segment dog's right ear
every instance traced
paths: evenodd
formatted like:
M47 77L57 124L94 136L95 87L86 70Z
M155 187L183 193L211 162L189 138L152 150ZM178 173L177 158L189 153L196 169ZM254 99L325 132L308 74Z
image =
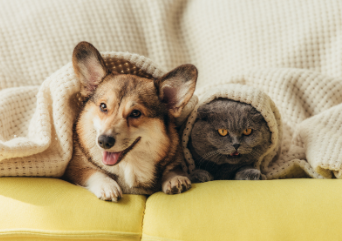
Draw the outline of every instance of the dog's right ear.
M159 79L155 80L154 84L158 92L159 98L162 102L166 104L170 114L176 118L180 116L184 106L188 103L192 96L194 92L196 84L198 72L196 67L191 64L185 64L176 68L163 76Z
M76 75L82 84L81 91L81 95L87 97L93 93L97 87L102 81L105 76L110 72L106 67L105 63L98 50L94 46L87 42L80 42L74 49L72 58L73 66Z

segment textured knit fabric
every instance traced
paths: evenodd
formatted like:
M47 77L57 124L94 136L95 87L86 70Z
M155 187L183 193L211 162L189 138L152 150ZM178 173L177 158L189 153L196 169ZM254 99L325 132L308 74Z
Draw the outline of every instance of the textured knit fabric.
M198 107L218 98L224 98L250 104L258 110L264 117L272 134L271 138L272 146L261 156L256 165L268 179L291 177L302 177L307 175L317 178L331 178L334 173L337 178L341 176L340 172L342 161L342 156L340 152L342 146L340 141L342 121L341 115L342 105L342 83L342 79L329 79L307 71L294 69L274 70L269 69L262 71L250 71L244 75L233 77L223 82L210 85L197 91L199 101L187 119L182 136L182 143L189 173L195 168L192 155L187 146L193 125L196 120ZM281 109L283 119L282 121L277 106Z
M299 149L304 147L307 161L300 163L314 167L315 172L330 178L333 172L338 177L342 176L341 169L342 161L339 118L341 98L340 87L342 72L342 2L338 0L321 0L255 1L241 0L213 1L200 0L192 1L177 0L163 1L127 1L82 1L2 0L0 6L0 176L60 176L71 156L72 150L72 126L76 113L74 103L75 93L80 89L73 73L70 62L73 47L80 41L89 41L102 52L110 52L106 59L113 60L116 52L128 52L127 57L135 53L150 59L160 67L146 60L155 70L150 69L120 55L117 59L123 59L155 77L183 63L193 63L199 68L199 75L196 93L200 96L202 91L218 84L230 82L249 84L267 93L277 106L283 118L285 142L295 142ZM127 63L119 62L118 66Z

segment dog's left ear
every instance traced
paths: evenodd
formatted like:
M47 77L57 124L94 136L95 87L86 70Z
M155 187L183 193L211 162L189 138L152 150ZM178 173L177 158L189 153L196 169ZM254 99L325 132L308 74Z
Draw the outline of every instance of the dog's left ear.
M175 117L179 117L184 107L188 102L191 98L194 92L196 84L198 73L197 68L193 65L189 64L185 64L178 67L166 74L162 77L154 82L159 94L159 98L162 102L166 103L170 113Z
M105 63L98 50L91 44L87 42L80 42L74 49L72 59L74 70L76 75L82 84L80 95L87 96L91 95L102 81L105 76L110 72L106 67Z

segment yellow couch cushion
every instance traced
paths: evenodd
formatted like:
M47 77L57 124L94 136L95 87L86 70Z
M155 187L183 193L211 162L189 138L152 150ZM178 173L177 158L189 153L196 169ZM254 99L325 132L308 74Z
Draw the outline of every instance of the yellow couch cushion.
M84 240L141 240L142 222L146 199L146 197L141 195L124 195L119 203L106 202L98 199L92 193L85 189L58 179L38 178L0 178L0 240Z
M342 180L336 180L289 179L289 180L255 181L216 181L200 184L194 184L191 190L179 195L168 196L160 192L153 195L147 200L144 220L142 241L148 241L162 240L210 241L230 240L234 241L249 240L257 241L306 240L341 240L342 214Z

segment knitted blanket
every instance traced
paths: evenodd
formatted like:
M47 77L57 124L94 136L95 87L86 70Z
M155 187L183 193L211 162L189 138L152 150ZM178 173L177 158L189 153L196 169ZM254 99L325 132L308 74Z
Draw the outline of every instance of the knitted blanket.
M198 103L192 103L192 108L189 108L187 113L183 113L183 118L188 114L182 136L182 141L188 172L193 171L195 167L191 152L187 146L193 125L196 120L197 110L200 106L218 98L224 98L249 104L256 108L263 116L266 121L271 132L271 145L268 149L259 159L255 166L269 179L297 177L331 178L334 176L340 179L342 160L342 142L341 138L342 132L342 78L327 78L319 74L304 70L294 69L271 69L260 71L250 71L235 77L229 78L225 81L205 86L205 87L196 91L199 99Z
M282 1L266 0L260 1L236 0L208 1L204 0L140 1L129 0L115 1L102 0L86 1L0 0L0 176L61 176L72 153L72 124L77 113L77 92L80 85L74 77L70 62L73 48L80 41L89 41L105 54L108 63L125 69L125 63L142 69L142 73L155 77L183 63L194 63L199 70L199 75L196 94L201 97L205 90L224 83L234 83L251 86L264 92L274 101L282 117L284 129L283 143L292 143L283 149L284 155L298 154L297 149L304 149L296 158L302 161L292 165L285 161L286 165L298 166L309 165L317 177L341 176L340 136L339 111L341 100L340 85L342 73L342 2L338 0L294 0ZM302 174L301 167L291 169L290 174L295 169ZM145 57L158 63L158 67ZM115 59L125 60L115 63ZM279 174L272 174L274 178Z

